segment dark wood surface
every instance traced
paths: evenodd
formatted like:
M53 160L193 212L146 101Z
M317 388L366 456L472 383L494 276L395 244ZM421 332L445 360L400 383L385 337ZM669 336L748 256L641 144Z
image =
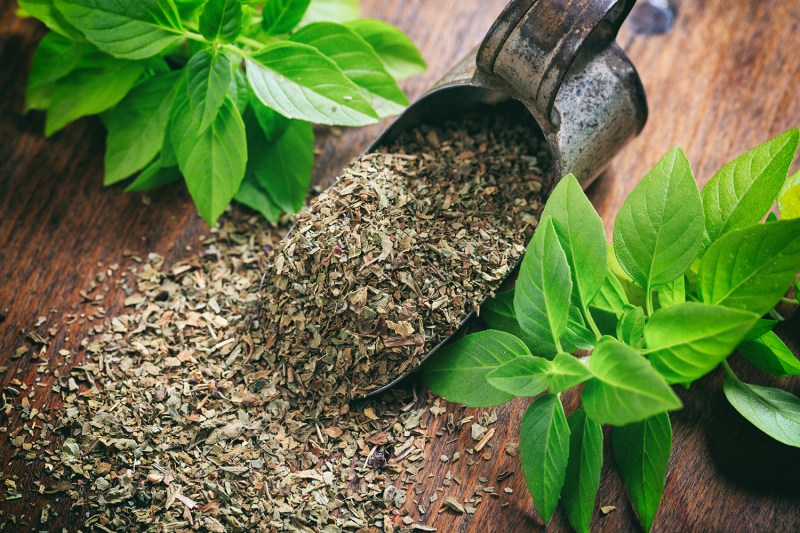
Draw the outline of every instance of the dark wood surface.
M15 515L18 525L7 524L7 530L38 529L41 509L46 504L59 514L47 524L49 529L79 529L82 517L66 499L36 494L33 482L45 476L42 465L13 459L17 451L8 441L21 427L19 399L6 389L16 379L34 407L44 410L56 407L57 397L48 393L51 378L36 373L43 360L53 367L65 357L58 350L70 349L72 361L79 361L83 352L72 339L83 339L85 321L59 327L55 339L39 357L10 358L19 345L31 345L22 332L31 330L40 315L49 319L39 330L59 324L67 314L84 312L80 291L89 285L100 265L125 264L124 252L157 252L173 260L191 255L191 247L208 229L197 216L181 184L148 196L124 194L121 187L102 188L103 129L95 119L82 120L49 139L43 137L43 116L39 113L22 114L24 88L30 58L44 30L34 21L15 19L15 2L0 1L0 299L0 365L9 367L0 377L3 392L0 418L0 479L16 478L24 497L0 502L1 522ZM589 192L610 230L615 212L641 175L672 145L683 146L702 184L720 165L761 141L800 123L800 59L800 2L747 0L677 1L677 20L671 31L657 36L644 32L653 22L646 11L635 12L639 26L627 22L619 39L641 73L650 104L650 119L642 135L630 144ZM687 407L672 416L674 443L663 503L654 525L656 531L800 531L800 450L783 446L759 433L728 406L721 392L722 376L718 371L679 393ZM420 517L411 492L407 507L412 517L438 527L440 531L519 531L544 528L534 512L516 459L502 452L507 442L516 442L520 418L527 402L517 401L496 410L499 418L491 445L495 459L477 467L430 461L423 499L439 487L448 471L464 480L450 495L468 497L483 475L501 489L509 486L514 492L484 501L473 516L438 513L436 504ZM364 0L364 13L396 23L419 45L430 66L425 75L403 83L412 98L418 95L479 41L501 9L505 0ZM324 184L366 146L382 125L320 137L315 180ZM635 519L607 449L598 503L618 508L606 517L595 514L592 528L613 531L636 529ZM427 450L432 459L472 445L467 433L454 444L438 438ZM779 331L799 354L800 320L796 313ZM776 384L735 357L734 366L745 380ZM120 312L123 295L111 289L103 302L108 315ZM566 518L559 509L549 529L567 530ZM497 474L506 470L517 470L508 480L495 483ZM782 381L793 393L800 392L799 379ZM568 411L576 405L576 398L567 396ZM441 418L428 422L433 427L443 423Z

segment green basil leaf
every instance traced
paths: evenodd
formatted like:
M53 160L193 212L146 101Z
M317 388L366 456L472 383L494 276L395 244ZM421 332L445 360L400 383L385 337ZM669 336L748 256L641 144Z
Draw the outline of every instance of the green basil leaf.
M181 40L185 33L178 12L172 0L140 0L136 2L120 2L116 0L55 0L56 6L68 21L83 33L89 41L100 49L114 56L127 59L141 59L153 56Z
M617 326L617 339L632 347L638 347L644 332L645 320L645 314L643 308L636 306L629 306L627 310L622 314Z
M241 35L247 37L254 38L258 40L265 35L262 29L262 14L260 6L250 5L248 1L242 1L242 10L243 14Z
M757 320L758 316L749 312L694 302L689 302L658 310L651 316L644 329L644 337L650 359L653 365L669 383L687 383L699 378L712 370L731 354Z
M669 307L686 302L686 296L685 277L681 276L672 282L662 285L656 287L656 290L660 307Z
M703 209L696 183L685 155L678 147L666 154L629 194L616 218L613 237L615 253L623 269L640 285L649 291L653 286L670 282L683 274L693 262L702 243L703 231Z
M487 374L487 382L497 389L519 397L536 397L548 388L550 374L552 367L552 362L543 358L526 355L521 355L509 361Z
M608 270L613 273L620 285L623 289L628 301L630 304L644 307L646 304L645 290L632 278L628 275L622 267L616 255L613 242L608 245L607 255L608 261Z
M425 385L435 393L450 401L473 407L488 407L500 405L514 398L512 395L487 385L486 377L490 372L517 357L531 354L524 343L510 334L493 330L487 330L468 335L440 349L422 368Z
M396 79L404 79L424 72L427 65L421 56L419 51L409 37L393 26L383 21L375 19L361 19L348 22L345 25L353 30L372 46L388 72Z
M201 50L192 56L186 67L188 98L197 128L202 132L214 121L227 95L233 74L232 69L232 63L224 51L213 47Z
M236 201L258 212L273 224L277 224L283 211L275 203L271 198L268 192L261 182L259 177L252 173L246 172L245 177L238 191L233 197Z
M481 307L479 316L484 321L488 328L509 333L515 336L521 340L531 349L538 346L538 342L526 334L519 325L515 314L513 302L514 300L514 288L506 291L499 293L493 298L486 301Z
M754 340L759 338L765 334L771 331L778 322L777 320L765 319L759 319L754 326L750 329L745 337L746 340Z
M247 80L242 70L238 67L234 66L232 79L227 90L227 94L232 100L240 114L243 114L247 108L250 101L251 94ZM263 106L259 101L259 106L263 107Z
M204 131L198 131L187 97L178 95L169 125L170 138L180 169L183 174L189 191L200 214L209 225L213 225L228 205L239 188L244 177L247 158L247 147L244 125L241 117L231 100L227 97L211 125Z
M601 288L606 278L607 262L605 234L602 221L585 194L576 178L571 173L561 179L552 192L542 213L541 218L550 217L568 261L572 277L573 290L578 307L588 313L589 304Z
M265 106L253 95L250 100L252 110L265 138L269 141L277 140L281 136L292 120L285 117L272 109Z
M591 378L592 374L588 367L577 358L564 352L559 352L555 357L552 362L551 376L549 386L551 393L558 393L571 388L580 384Z
M267 0L262 11L263 16L262 23L263 30L269 35L277 35L288 34L296 27L303 17L309 6L310 0Z
M549 523L559 498L565 479L570 447L570 430L559 398L552 393L539 398L530 405L523 416L520 429L520 455L523 472L537 512L545 523Z
M45 125L45 135L50 136L71 122L84 116L102 113L119 103L131 89L144 71L144 67L140 63L112 58L103 54L97 54L93 69L78 68L54 84L50 97Z
M33 56L26 90L25 103L25 111L32 109L46 109L49 105L54 83L70 74L78 65L83 56L87 46L85 43L73 41L57 33L48 33L40 42Z
M524 332L517 321L513 305L514 289L510 289L499 294L493 298L486 301L481 308L480 316L489 328L513 334L521 340L532 350L540 346L540 342ZM596 339L593 333L585 328L580 312L575 306L571 306L567 326L562 339L564 349L570 353L579 349L588 350L593 349Z
M311 0L310 5L297 27L301 27L317 22L332 22L341 23L354 20L360 18L360 4L359 0Z
M349 28L330 22L318 22L306 26L291 36L290 40L312 46L336 63L347 77L364 90L366 97L381 117L399 114L408 103L408 99L392 77L386 70L370 45Z
M345 76L336 64L313 47L303 44L283 41L267 46L247 61L247 77L253 91L262 103L288 117L315 123L331 125L360 126L376 122L379 117L356 85Z
M757 225L732 231L721 237L710 246L701 261L698 277L698 295L701 301L750 311L761 315L773 308L790 288L800 267L800 218Z
M618 317L622 314L630 303L628 299L625 291L617 277L611 270L607 270L603 283L600 289L591 302L592 307L611 313Z
M129 177L146 166L160 151L162 147L171 106L174 99L178 72L169 72L151 77L136 85L121 102L108 112L104 121L108 132L106 144L104 184L109 185Z
M787 220L789 219L800 218L800 172L798 172L786 180L778 196L777 202L781 218Z
M634 424L614 428L612 435L612 447L614 459L623 480L628 490L632 505L645 532L650 530L659 506L665 484L672 444L672 431L668 415L663 413Z
M310 183L314 160L314 135L311 123L293 120L288 124L283 133L276 141L261 146L258 154L254 156L253 164L260 169L256 174L272 200L283 211L293 215L303 207Z
M597 345L589 360L589 368L594 376L584 385L582 402L588 416L600 424L624 425L640 421L660 413L681 408L681 402L664 379L638 351L614 339L606 338Z
M527 249L521 265L515 289L514 303L515 313L522 329L538 343L534 353L540 356L550 356L560 351L560 339L566 328L569 314L572 284L568 262L557 236L551 219L547 217L542 220Z
M579 408L567 418L570 431L569 459L567 464L566 479L561 494L562 503L570 525L579 533L589 533L591 520L599 487L603 458L603 435L601 426L594 421L587 417L583 408Z
M180 99L187 100L185 86L185 76L181 76L176 87L176 95L170 110L167 126L163 142L160 156L161 164L164 168L177 166L178 162L174 147L172 146L170 130L177 105L174 101Z
M729 402L741 415L766 434L778 441L789 446L800 447L800 399L785 390L743 383L736 377L730 369L726 368L726 380L723 386L724 393Z
M619 318L624 311L629 302L626 292L619 280L612 270L608 268L603 284L598 292L593 299L590 305L590 311L601 333L608 335L614 335L616 332L616 326Z
M786 377L790 375L800 375L800 361L778 336L773 331L768 331L758 338L753 340L745 340L740 343L737 349L742 356L763 370L778 377Z
M285 130L285 126L275 138L267 138L253 111L256 106L266 109L257 99L252 106L248 107L243 116L246 132L249 157L247 163L244 180L233 198L238 202L243 204L260 213L272 224L277 224L283 212L271 196L268 188L272 171L266 163L266 159L261 156L263 147L271 144L279 138ZM288 127L289 119L285 119Z
M139 192L154 189L163 186L180 179L181 174L177 166L172 166L164 167L162 159L158 158L145 167L131 184L126 187L125 192Z
M567 353L572 353L578 350L589 350L593 349L597 339L596 335L591 331L585 327L585 323L581 311L574 305L571 304L566 328L562 337L562 347Z
M49 83L45 85L33 86L29 83L26 88L25 97L24 113L34 109L41 110L45 110L49 107L52 93L55 83Z
M201 7L206 3L206 0L174 0L175 5L182 20L196 20ZM249 0L243 0L246 2Z
M201 33L206 39L223 43L228 43L233 42L240 33L242 29L242 8L240 0L208 0L204 7L199 19L199 28Z
M73 41L80 42L85 40L83 34L67 21L61 13L56 9L54 0L19 0L19 6L29 14L43 23L52 31Z
M728 231L753 225L759 222L770 209L784 182L798 146L798 129L791 129L783 134L747 152L721 168L709 181L705 186L702 194L706 228L705 246L709 244Z

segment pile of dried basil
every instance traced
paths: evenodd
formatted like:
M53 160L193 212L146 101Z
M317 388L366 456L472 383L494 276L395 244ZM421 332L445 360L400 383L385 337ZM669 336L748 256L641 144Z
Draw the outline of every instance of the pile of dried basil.
M359 397L383 386L419 363L419 359L460 324L515 266L534 230L550 163L547 148L529 128L530 118L515 112L518 108L501 106L472 113L438 127L424 126L406 133L380 152L364 155L342 173L334 186L316 199L308 210L297 216L294 228L278 247L267 270L262 299L262 320L266 329L268 349L275 351L293 370L300 389L324 399Z

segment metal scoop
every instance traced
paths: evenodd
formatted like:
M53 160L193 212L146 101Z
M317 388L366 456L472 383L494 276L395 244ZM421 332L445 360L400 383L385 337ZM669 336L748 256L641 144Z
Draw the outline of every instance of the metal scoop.
M569 173L574 174L586 189L618 151L643 128L647 117L646 97L639 76L631 62L615 41L619 28L635 4L635 0L512 0L498 17L478 48L472 51L424 95L409 107L369 146L368 153L394 141L401 133L423 124L446 119L478 105L513 99L523 104L542 133L551 153L554 174L559 178ZM453 338L462 334L476 315L470 311L464 318L456 332L445 338L420 359L420 364ZM368 396L380 394L414 372L416 367L400 375L384 386L371 392Z
M517 100L527 108L537 129L541 131L552 156L553 171L558 178L572 172L586 188L624 144L640 132L646 120L647 110L645 95L639 77L629 59L614 41L619 28L636 0L512 0L498 17L481 44L461 61L441 80L393 122L366 151L372 152L396 139L401 133L426 123L444 120L482 104L495 103L510 99ZM471 312L465 316L456 332L441 341L421 359L420 364L453 337L462 334L476 313ZM378 395L417 369L413 368L367 396Z

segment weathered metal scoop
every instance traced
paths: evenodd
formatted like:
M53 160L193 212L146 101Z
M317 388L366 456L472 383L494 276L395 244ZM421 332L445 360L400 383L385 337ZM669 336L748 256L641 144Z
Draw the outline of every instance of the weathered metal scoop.
M628 58L615 41L618 30L636 0L512 0L498 17L481 44L391 124L366 151L374 151L396 139L401 133L422 124L446 119L478 105L513 99L523 104L542 133L551 152L554 174L559 177L572 172L586 188L621 148L643 128L647 117L646 97L639 76ZM445 338L420 359L421 364L454 336L462 333L475 314L470 311L455 333ZM394 385L416 369L411 369L368 395L378 394Z
M521 103L530 112L533 126L541 132L551 153L552 170L557 178L571 172L586 186L593 180L627 141L637 135L645 123L647 112L645 97L638 75L627 57L614 41L619 28L636 0L512 0L497 19L479 47L462 60L457 66L391 124L366 151L374 151L396 139L400 134L422 124L442 121L459 115L479 105L512 99ZM451 338L464 332L475 313L471 312L463 318L458 329L422 357L420 364ZM392 386L417 368L413 368L368 395L377 394Z

